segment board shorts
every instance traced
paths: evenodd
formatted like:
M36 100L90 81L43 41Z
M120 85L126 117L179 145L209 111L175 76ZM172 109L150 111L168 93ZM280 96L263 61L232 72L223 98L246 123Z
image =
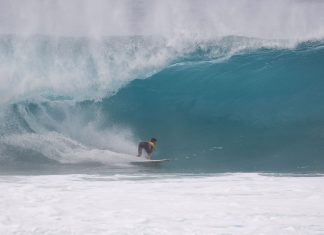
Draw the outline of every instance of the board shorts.
M149 154L153 152L153 148L151 146L148 142L140 142L138 146L139 153L141 153L143 148L144 150L145 148L145 151Z

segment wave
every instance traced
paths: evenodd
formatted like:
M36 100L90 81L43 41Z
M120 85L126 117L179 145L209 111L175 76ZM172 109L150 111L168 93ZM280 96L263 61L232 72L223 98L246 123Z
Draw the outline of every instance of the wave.
M93 100L99 100L108 95L112 95L129 82L138 78L146 78L172 64L185 61L186 59L200 61L221 60L229 58L233 55L244 51L262 47L294 47L297 42L285 40L269 40L238 37L234 36L209 40L186 40L174 41L161 37L143 37L139 36L123 37L113 37L97 39L68 37L53 37L42 35L26 37L8 35L0 37L0 57L1 99L0 104L13 103L26 100L70 100L74 101Z
M237 54L227 60L216 63L212 61L196 61L197 53L192 57L188 58L189 62L180 63L169 67L154 75L148 80L140 80L134 81L114 96L103 101L102 106L104 112L108 113L111 119L132 127L135 134L143 138L154 134L160 140L161 156L171 156L180 161L184 168L194 166L201 169L268 170L323 170L323 122L324 118L323 93L324 84L322 62L324 58L323 42L308 42L300 44L295 49L262 48Z
M159 139L159 149L156 156L172 158L176 169L248 170L295 169L321 170L323 111L322 107L323 71L321 63L324 58L323 42L313 41L298 44L287 40L268 40L233 36L202 40L185 40L173 42L166 38L151 36L112 37L97 39L66 37L36 36L24 38L10 35L1 37L0 48L1 109L0 114L0 160L5 163L18 161L33 164L44 162L48 164L75 164L88 161L114 165L125 164L136 151L136 143L153 135Z

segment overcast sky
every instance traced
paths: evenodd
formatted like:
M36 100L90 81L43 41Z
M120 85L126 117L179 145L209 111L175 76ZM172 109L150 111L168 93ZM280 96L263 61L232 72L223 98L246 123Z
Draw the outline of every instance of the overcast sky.
M265 0L180 0L27 0L0 0L0 34L19 34L23 35L40 34L87 36L99 37L103 35L143 35L160 34L164 35L181 34L198 34L208 36L238 35L269 38L324 38L324 1L318 0L275 0L271 1Z

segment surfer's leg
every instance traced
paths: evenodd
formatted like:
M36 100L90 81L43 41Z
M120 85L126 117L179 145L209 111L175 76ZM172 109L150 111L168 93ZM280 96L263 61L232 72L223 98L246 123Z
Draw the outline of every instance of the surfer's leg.
M148 153L147 155L147 159L150 160L152 160L152 153Z
M138 149L138 155L136 156L140 157L142 154L143 146L143 142L141 142L140 144L139 142Z
M144 147L145 150L147 154L147 157L146 158L150 160L152 159L152 150L149 144L147 142Z
M140 157L142 154L142 147L140 146L138 146L138 153L137 157Z

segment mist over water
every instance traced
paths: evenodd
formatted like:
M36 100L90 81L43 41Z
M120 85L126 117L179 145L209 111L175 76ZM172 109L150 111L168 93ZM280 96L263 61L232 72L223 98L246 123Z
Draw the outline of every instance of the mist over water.
M92 162L123 168L130 155L135 155L137 141L156 136L159 140L158 158L166 157L174 159L174 169L230 170L274 170L291 171L303 169L310 171L322 171L323 137L323 71L324 5L322 1L147 1L33 1L28 2L12 1L0 1L0 158L3 166L24 164L35 165L75 164Z
M116 35L120 36L141 35L161 35L174 39L188 39L193 40L197 38L202 39L232 35L263 38L282 39L299 39L322 38L324 29L323 22L324 18L322 13L324 2L316 0L306 1L301 0L251 1L246 0L240 1L224 1L220 0L210 1L181 0L176 2L169 0L164 1L132 0L115 1L95 0L45 1L33 0L26 2L2 0L0 4L1 14L0 33L27 35L42 34L60 36L78 36L99 37Z

